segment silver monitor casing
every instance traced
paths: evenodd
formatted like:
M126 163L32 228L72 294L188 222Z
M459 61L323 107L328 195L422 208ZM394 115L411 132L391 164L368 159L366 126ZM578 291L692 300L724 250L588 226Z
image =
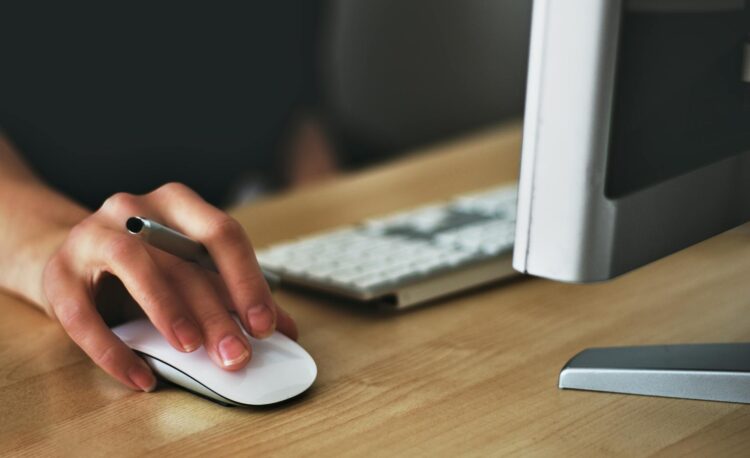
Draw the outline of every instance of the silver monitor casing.
M521 272L566 282L589 282L609 279L750 220L750 153L740 154L617 199L606 198L604 190L615 77L619 28L623 4L621 0L538 0L534 4L525 114L514 261L514 267ZM743 1L723 0L701 4L725 8L742 7ZM680 1L652 1L646 5L675 5ZM702 1L690 0L697 8Z
M534 4L513 267L522 272L565 282L589 282L609 279L750 220L750 152L739 154L614 200L604 195L620 22L623 8L745 8L744 0L636 0L624 4L622 0L536 0ZM710 344L588 349L573 357L560 372L559 387L563 388L744 403L750 403L750 343L726 345Z

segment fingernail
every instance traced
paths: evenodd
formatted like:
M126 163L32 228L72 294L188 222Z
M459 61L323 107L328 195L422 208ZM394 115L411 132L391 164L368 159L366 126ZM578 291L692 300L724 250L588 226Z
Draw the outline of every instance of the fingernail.
M172 328L184 351L187 352L191 352L197 349L201 343L201 334L196 325L189 320L181 316L173 325Z
M275 316L270 307L260 304L249 308L247 311L247 319L252 335L259 338L266 337L272 333L275 325Z
M249 353L246 346L237 337L230 335L222 339L218 345L221 358L224 366L232 366L243 361L249 357Z
M139 364L132 366L128 372L128 376L132 383L139 387L142 390L146 392L152 392L156 386L156 380L151 371L142 365Z

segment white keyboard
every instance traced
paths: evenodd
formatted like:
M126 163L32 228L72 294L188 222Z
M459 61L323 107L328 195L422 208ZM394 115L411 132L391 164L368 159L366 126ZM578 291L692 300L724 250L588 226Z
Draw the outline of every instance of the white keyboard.
M293 284L319 289L362 301L374 301L396 307L409 306L512 275L511 256L514 238L517 189L515 184L459 196L454 199L364 221L359 224L277 244L256 252L262 268L280 276L282 284Z

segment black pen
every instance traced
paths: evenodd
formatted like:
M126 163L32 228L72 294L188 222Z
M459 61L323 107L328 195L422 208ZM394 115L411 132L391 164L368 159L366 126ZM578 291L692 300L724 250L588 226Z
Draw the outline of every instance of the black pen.
M132 216L126 222L126 228L128 232L139 237L148 244L187 261L196 263L204 268L218 273L218 270L207 249L200 243L175 230L149 219L138 216ZM269 271L261 270L270 288L275 289L280 283L279 277Z

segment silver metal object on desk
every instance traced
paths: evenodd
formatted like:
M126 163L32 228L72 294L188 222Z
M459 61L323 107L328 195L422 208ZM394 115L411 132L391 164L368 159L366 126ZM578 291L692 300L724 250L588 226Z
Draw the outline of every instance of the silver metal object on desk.
M732 344L699 344L598 348L587 349L573 357L560 372L559 388L705 400L744 403L750 403L750 343Z

